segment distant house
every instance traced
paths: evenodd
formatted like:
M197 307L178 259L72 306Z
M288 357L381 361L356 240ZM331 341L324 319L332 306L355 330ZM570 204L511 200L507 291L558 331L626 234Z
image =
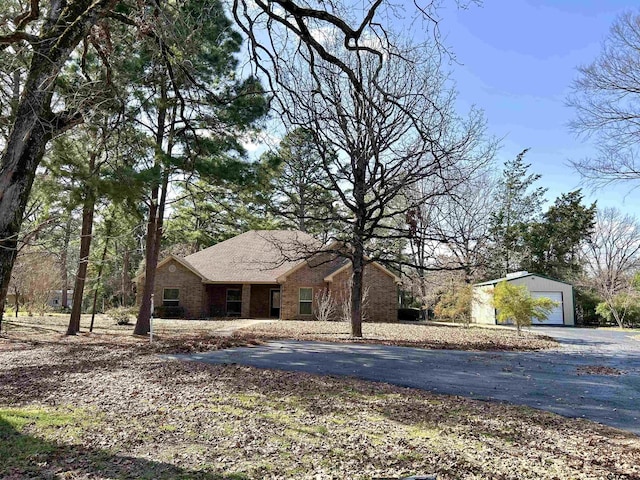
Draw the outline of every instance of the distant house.
M52 308L62 308L62 290L54 290L51 291L47 300L47 305ZM15 306L15 293L9 291L6 296L5 303L9 306ZM71 307L73 300L73 289L68 289L67 292L68 299L67 300L68 307ZM19 301L20 305L24 304L28 301L29 297L25 297L24 295L20 295Z
M351 268L349 261L321 249L321 244L307 234L299 231L250 231L183 258L171 256L158 263L154 296L156 306L183 307L186 318L224 317L297 319L304 320L314 319L317 313L319 299L323 293L330 292L333 299L341 303L347 297ZM368 292L365 311L366 320L374 322L397 321L397 284L399 280L395 275L377 263L370 263L365 267L364 284ZM142 292L144 275L137 277L138 292ZM303 259L300 250L319 252Z
M559 303L546 320L540 321L533 318L532 325L556 325L573 326L575 322L574 298L573 285L525 271L509 274L504 278L497 279L477 284L473 288L472 313L471 312L472 322L483 324L498 324L496 311L492 304L493 291L496 284L504 280L515 285L525 285L533 297L546 297Z
M48 305L54 308L58 308L62 307L62 296L63 290L52 290L48 301ZM67 289L67 307L71 307L73 303L73 289Z

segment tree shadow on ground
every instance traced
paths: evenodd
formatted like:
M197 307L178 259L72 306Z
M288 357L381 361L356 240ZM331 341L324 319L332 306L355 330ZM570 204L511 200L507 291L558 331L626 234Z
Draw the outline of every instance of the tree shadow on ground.
M378 415L411 428L416 427L434 428L443 431L454 431L462 438L468 437L472 442L480 436L501 439L504 444L536 445L536 453L553 458L561 454L569 464L592 461L606 467L613 474L618 474L623 478L629 478L626 468L611 456L594 459L597 448L611 449L615 443L620 449L626 444L638 445L638 437L632 433L583 420L570 419L528 407L512 405L505 402L489 402L429 393L387 384L367 382L350 378L281 371L265 371L251 367L233 366L209 366L219 368L224 375L224 380L237 395L250 395L256 392L277 398L286 387L288 398L295 398L296 404L314 416L320 417L328 412L352 413L344 405L344 399L352 398L364 408L371 411L374 417ZM571 451L561 449L557 440L565 437L576 438L576 449ZM640 459L640 451L635 447L626 453ZM282 381L267 382L264 377L275 375ZM589 448L594 445L599 445L596 449Z
M9 422L0 415L0 477L7 480L16 480L24 478L112 478L123 479L127 478L167 480L171 479L218 480L240 480L249 478L241 474L228 474L186 469L168 463L144 459L77 445L70 445L57 443L20 432Z

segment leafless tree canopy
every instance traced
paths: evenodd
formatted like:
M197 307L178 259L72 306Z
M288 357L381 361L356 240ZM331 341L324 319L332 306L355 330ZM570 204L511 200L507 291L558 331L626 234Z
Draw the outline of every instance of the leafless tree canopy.
M632 290L632 281L640 266L640 223L636 218L629 215L625 215L615 208L606 208L598 212L595 230L591 240L586 246L584 254L585 270L587 277L587 284L596 290L610 308L614 316L618 321L618 314L615 300L618 295Z
M415 44L394 33L388 22L384 24L376 21L382 10L391 13L392 7L386 2L376 1L347 15L340 3L321 2L322 9L304 8L285 1L262 4L258 1L255 9L238 2L234 3L234 13L250 39L251 53L270 81L275 107L289 130L300 128L310 131L323 160L322 167L329 179L328 188L338 200L338 206L325 221L331 225L340 250L335 253L349 257L353 270L353 286L351 298L352 335L361 336L363 266L368 262L397 256L397 248L390 243L411 236L412 228L406 219L417 203L436 196L445 195L469 176L469 171L489 158L492 148L483 144L484 120L480 112L474 111L465 119L454 112L455 95L441 69L442 51L439 44ZM431 188L423 198L412 186L429 177ZM258 38L256 24L263 20L270 34L267 39ZM433 3L421 13L428 18L436 10Z
M596 227L591 240L586 246L585 258L588 276L598 282L598 289L605 293L616 294L623 290L627 282L640 266L640 224L636 218L629 215L625 215L615 208L607 208L598 211Z
M469 177L469 173L491 157L492 147L483 143L484 121L480 112L475 111L466 119L460 118L454 110L454 92L446 86L446 78L441 72L437 54L433 50L405 45L401 48L387 46L383 48L392 52L381 61L377 55L366 53L351 57L342 54L343 63L359 77L360 83L368 86L362 93L340 69L329 63L316 62L311 71L307 57L301 55L280 68L281 88L275 102L290 128L306 127L315 135L317 146L323 150L324 168L330 179L330 188L344 207L328 220L335 224L337 239L350 244L354 228L364 240L406 238L411 232L411 227L403 220L416 205L430 198L446 194ZM411 187L429 178L429 188L419 192ZM370 259L384 259L384 251L368 251Z
M567 100L568 105L575 109L575 118L569 125L574 132L594 139L597 145L598 152L596 156L572 161L573 166L588 181L595 185L599 185L614 182L640 179L640 168L636 160L640 138L640 14L628 11L616 20L602 46L602 51L596 60L588 65L579 67L578 76L572 86L572 91Z

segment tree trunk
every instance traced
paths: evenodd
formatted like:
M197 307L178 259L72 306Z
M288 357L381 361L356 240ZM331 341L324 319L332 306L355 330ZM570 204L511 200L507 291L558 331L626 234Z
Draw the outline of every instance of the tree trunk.
M156 164L161 170L162 177L159 185L155 185L152 189L151 201L149 211L149 218L147 226L145 278L140 308L134 330L134 335L147 335L150 331L150 326L152 297L155 287L155 279L163 228L163 218L168 186L169 172L163 168L158 154ZM162 152L165 139L165 128L167 117L167 94L166 85L162 83L160 95L160 107L158 111L158 117L156 137L156 146L157 152ZM171 124L166 155L171 155L173 128L175 124L175 106L170 120Z
M67 335L75 335L80 329L80 322L82 307L83 295L88 267L90 250L92 238L92 231L95 206L95 198L92 193L88 193L83 206L80 251L80 258L75 282L72 309L68 328ZM92 154L91 167L92 172L95 165L95 154Z
M155 284L155 278L158 254L155 250L158 215L158 193L159 187L157 186L152 189L151 202L149 208L149 215L147 225L147 232L145 248L145 276L140 307L134 331L134 335L147 335L150 330L151 302L151 297Z
M130 252L126 244L124 246L123 258L122 273L122 296L121 305L124 307L128 306L129 302L129 291L131 287L131 281L129 273L130 263Z
M62 308L66 310L68 307L68 264L68 251L71 235L72 215L72 211L68 211L68 218L65 227L63 243L61 255L62 296L61 297Z
M94 325L95 313L97 301L98 289L102 276L103 268L105 261L108 249L109 239L111 232L112 221L110 219L106 226L105 238L105 242L101 257L100 263L98 269L97 275L96 284L94 288L94 293L92 305L92 313L89 331L92 332Z
M44 154L46 144L50 137L48 129L38 121L37 107L31 108L25 99L18 112L18 116L8 140L6 149L1 161L0 176L0 304L4 304L8 289L11 273L17 252L17 243L24 212L35 175L35 171ZM43 108L46 101L43 95L38 92L28 96L32 103Z
M364 255L362 246L356 246L354 249L354 256L352 260L352 278L351 301L351 333L353 337L362 338L362 320L363 316L362 307L363 285Z
M34 50L26 81L21 93L21 98L5 148L0 161L0 305L4 305L16 253L17 241L25 208L32 186L36 170L44 154L46 145L53 135L81 122L80 116L53 115L50 108L55 81L65 63L75 48L101 16L113 6L116 0L80 0L66 7L52 9L42 28L40 41L32 45Z

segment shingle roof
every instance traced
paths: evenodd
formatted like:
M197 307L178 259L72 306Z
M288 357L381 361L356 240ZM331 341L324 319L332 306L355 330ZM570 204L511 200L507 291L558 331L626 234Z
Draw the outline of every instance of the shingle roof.
M205 282L226 283L277 283L277 278L291 269L312 252L321 248L321 244L311 236L301 231L278 230L252 230L188 256L182 259L205 278Z

